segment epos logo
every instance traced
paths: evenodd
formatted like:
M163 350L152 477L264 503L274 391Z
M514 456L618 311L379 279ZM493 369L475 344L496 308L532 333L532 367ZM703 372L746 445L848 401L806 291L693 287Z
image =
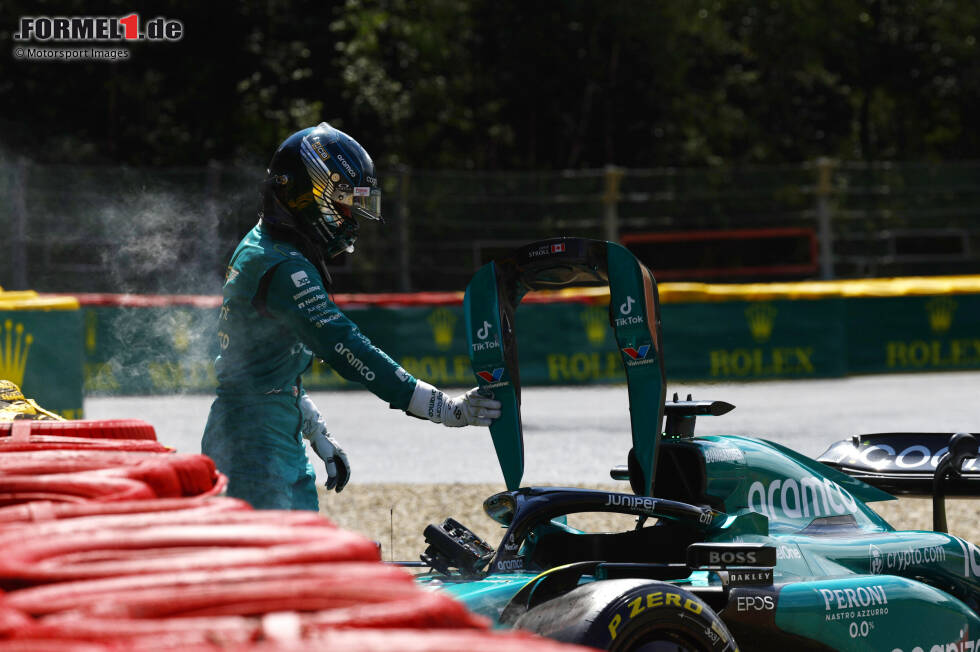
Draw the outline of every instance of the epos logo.
M501 379L504 369L502 368L495 368L492 372L484 371L477 372L477 375L482 379L488 382L497 382Z
M649 343L636 348L628 347L622 349L631 359L636 360L645 359L650 349Z

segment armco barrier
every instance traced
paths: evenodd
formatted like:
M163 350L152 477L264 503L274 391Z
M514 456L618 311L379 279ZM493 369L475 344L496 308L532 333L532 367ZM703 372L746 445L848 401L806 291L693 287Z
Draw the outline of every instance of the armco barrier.
M81 418L83 406L83 359L81 314L78 301L73 297L41 296L31 291L4 292L0 287L0 378L14 382L30 397L46 408L68 418Z
M663 283L660 287L667 373L671 380L743 380L773 378L837 377L849 374L980 368L980 276L760 284ZM211 296L137 297L126 295L78 295L84 316L85 394L158 394L178 391L209 393L215 386L213 360L218 351L214 328L221 297ZM523 385L624 382L623 365L608 323L608 292L586 289L529 295L516 314ZM414 295L335 295L335 300L374 342L415 375L441 386L468 386L474 382L467 353L461 293L425 293ZM317 360L304 379L308 390L355 387Z

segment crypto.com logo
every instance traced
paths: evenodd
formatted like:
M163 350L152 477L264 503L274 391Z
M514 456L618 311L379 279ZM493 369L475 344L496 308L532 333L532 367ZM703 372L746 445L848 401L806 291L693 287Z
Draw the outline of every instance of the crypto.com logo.
M147 21L141 30L140 17L134 13L123 17L95 16L22 16L19 20L19 30L13 37L15 41L60 42L103 42L144 40L149 41L179 41L183 37L184 27L182 21L160 17L156 17Z

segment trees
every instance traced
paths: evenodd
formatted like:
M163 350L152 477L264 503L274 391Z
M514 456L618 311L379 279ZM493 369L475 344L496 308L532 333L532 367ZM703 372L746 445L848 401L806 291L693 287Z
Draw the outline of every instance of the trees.
M132 59L118 63L32 63L6 58L0 62L0 123L5 147L44 161L198 164L210 159L264 161L280 139L296 128L326 119L354 134L386 165L401 163L423 168L510 169L598 167L610 163L632 167L800 161L823 155L871 160L980 157L980 60L977 41L980 13L973 0L570 0L531 3L512 0L346 0L311 4L282 0L172 4L160 13L184 22L186 35L179 43L131 45ZM1 29L9 44L18 16L42 13L35 3L14 1ZM46 2L45 15L92 15L83 1ZM124 15L133 7L120 1L105 13ZM38 43L48 48L75 44Z

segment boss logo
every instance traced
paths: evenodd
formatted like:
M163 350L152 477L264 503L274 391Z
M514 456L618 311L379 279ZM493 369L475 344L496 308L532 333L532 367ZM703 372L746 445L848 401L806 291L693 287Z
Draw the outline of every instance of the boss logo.
M710 551L708 555L708 562L711 564L755 564L757 561L757 553L753 551Z

